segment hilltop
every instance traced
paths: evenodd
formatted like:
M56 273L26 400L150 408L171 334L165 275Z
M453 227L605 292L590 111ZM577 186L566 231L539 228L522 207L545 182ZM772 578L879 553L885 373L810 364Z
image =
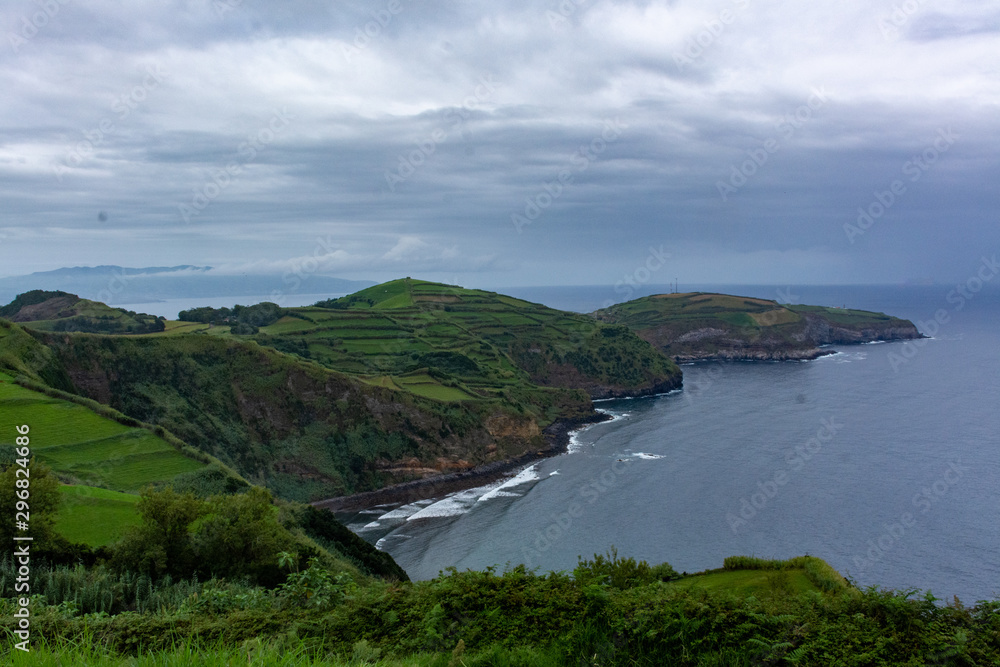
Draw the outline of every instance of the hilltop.
M782 304L769 300L720 294L695 292L649 296L595 311L592 316L603 322L624 325L676 361L719 359L732 360L800 360L813 359L828 353L819 346L921 338L920 333L910 321L875 312L841 308Z
M583 389L592 398L645 395L664 392L680 387L680 373L676 366L653 351L625 327L600 324L584 315L562 311L496 293L406 278L379 285L339 299L317 303L313 309L291 309L292 316L314 319L315 342L342 341L329 346L329 364L349 363L337 348L350 352L360 327L366 340L376 343L364 351L372 356L358 370L412 371L415 363L434 367L461 379L475 393L492 394L510 382L525 379L544 387ZM287 320L276 324L275 333L304 335L309 340L309 327Z
M76 295L61 291L33 290L19 295L9 304L0 308L0 317L19 323L31 323L32 328L46 331L102 333L107 334L138 334L158 332L165 329L164 319L151 315L108 306L102 303L80 298Z

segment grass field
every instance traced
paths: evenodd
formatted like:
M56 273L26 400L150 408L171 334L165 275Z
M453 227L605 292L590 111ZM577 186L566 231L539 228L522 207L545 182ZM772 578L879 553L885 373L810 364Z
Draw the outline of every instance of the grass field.
M48 396L17 385L9 375L0 374L0 447L8 448L13 446L16 425L27 424L30 428L31 447L35 457L49 465L64 478L70 478L92 486L99 486L118 491L137 491L149 483L168 481L178 474L198 470L206 465L198 461L184 456L163 439L143 428L129 427L96 413L84 406Z
M740 595L781 594L791 593L795 594L819 590L810 580L803 569L792 569L790 570L722 570L689 576L683 579L670 583L669 585L687 589L700 588L712 591L728 591Z
M62 495L62 503L58 513L55 526L57 531L72 542L86 544L92 547L106 546L119 538L126 527L140 523L136 508L139 497L135 495L91 487L74 485L64 485L59 488Z
M441 401L458 401L473 398L470 394L457 387L444 386L428 375L417 375L394 378L396 384L402 388L406 389L415 394Z

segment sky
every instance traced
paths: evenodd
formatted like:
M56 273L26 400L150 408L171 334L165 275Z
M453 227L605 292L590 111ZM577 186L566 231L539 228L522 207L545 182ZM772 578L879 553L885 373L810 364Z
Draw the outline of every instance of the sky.
M538 2L397 0L318 2L246 0L149 0L138 4L96 0L4 0L0 19L0 277L73 266L210 266L219 274L318 274L375 281L411 276L476 287L634 283L830 284L964 281L1000 249L1000 1L845 0L840 2L542 0Z

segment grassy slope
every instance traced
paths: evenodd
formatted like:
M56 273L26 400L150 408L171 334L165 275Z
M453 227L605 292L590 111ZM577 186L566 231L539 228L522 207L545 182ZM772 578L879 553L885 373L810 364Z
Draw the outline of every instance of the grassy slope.
M0 372L0 449L5 458L12 457L14 425L29 424L32 452L37 459L51 466L59 476L106 487L100 488L76 484L62 486L63 501L56 520L56 530L72 542L80 542L94 547L107 545L120 535L123 529L138 522L135 506L139 496L122 491L136 491L150 483L169 482L177 475L202 470L207 464L185 456L164 440L146 429L126 426L77 404L51 397L15 384L12 376Z
M136 345L143 356L141 338L59 335L66 348L48 348L15 324L0 320L0 370L0 403L0 451L4 459L13 458L12 447L15 424L30 425L33 455L52 466L61 479L85 482L61 487L63 502L56 520L56 529L73 542L81 542L93 547L108 545L138 519L134 508L139 497L115 491L136 491L150 483L169 484L203 493L233 492L246 485L230 468L178 440L173 434L139 422L104 405L45 386L43 375L53 384L73 384L59 353L73 349L73 342L98 346L115 340L126 347ZM368 574L404 578L404 574L386 553L379 552L338 524L329 514L304 505L294 510L301 528L336 558L345 558ZM177 406L200 407L205 396L195 395L192 402L174 401L163 407L166 414L173 414ZM24 382L44 389L44 393L14 383L12 373L17 373ZM153 355L142 360L169 369L163 358ZM155 374L144 377L141 368L137 371L146 392ZM126 356L126 366L137 364ZM96 360L99 355L88 356L84 359ZM201 346L195 341L195 356Z
M816 345L834 342L858 342L883 338L917 337L916 329L911 322L876 312L812 306L787 306L768 300L708 293L685 293L646 297L598 311L593 315L603 321L624 324L671 357L682 359L705 358L716 356L759 358L775 357L806 358L817 355Z
M371 288L323 307L295 308L253 337L231 336L228 327L169 323L165 332L143 336L45 335L26 336L17 328L6 327L25 349L11 353L11 370L35 375L52 386L82 394L140 420L164 426L198 448L218 457L246 476L292 499L305 500L378 488L387 484L513 457L545 447L542 430L557 419L577 419L592 414L591 396L651 393L679 386L680 373L676 366L624 327L601 325L589 317L559 311L492 293L406 279ZM40 358L25 364L26 350Z
M109 306L103 303L80 298L76 295L63 292L44 292L36 290L19 296L15 301L0 309L0 315L15 322L29 324L30 328L46 331L106 331L110 333L124 333L145 332L156 319L152 316ZM27 297L26 304L19 303L23 297Z
M137 491L148 484L168 481L177 475L203 469L207 464L184 455L162 438L143 428L129 427L93 412L86 407L52 397L17 385L11 375L0 374L0 448L13 449L14 425L27 424L31 429L32 452L37 458L49 465L62 477L75 479L87 485L96 485L119 491Z
M106 546L116 541L127 527L139 524L140 520L135 506L139 499L137 495L78 485L65 485L59 488L62 494L62 502L56 521L56 530L72 542L86 544L92 547Z
M251 343L218 336L108 337L81 335L48 337L40 334L79 391L139 420L163 426L187 442L227 463L249 479L264 484L290 499L307 500L374 488L412 477L400 463L415 457L431 466L443 461L466 460L472 463L511 456L541 445L541 434L528 428L531 419L496 400L479 401L472 405L443 403L396 390L373 386L316 365ZM561 395L554 395L548 405L557 408Z

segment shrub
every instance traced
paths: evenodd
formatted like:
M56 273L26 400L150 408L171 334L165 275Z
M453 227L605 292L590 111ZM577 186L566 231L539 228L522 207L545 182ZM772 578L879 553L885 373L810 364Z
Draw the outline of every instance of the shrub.
M619 558L616 548L612 548L606 556L595 554L592 562L581 558L573 573L574 577L581 586L600 585L622 590L638 586L646 585L659 581L668 581L681 577L667 562L653 567L645 561L637 561L633 558Z
M161 491L154 491L149 487L142 492L137 507L141 522L138 526L132 527L115 547L111 566L118 572L130 571L144 574L154 579L167 575L175 577L187 577L194 571L197 561L190 531L191 524L207 512L206 504L191 493L179 494L169 487Z
M272 586L284 579L275 559L278 552L291 550L296 540L279 522L268 491L259 487L253 487L244 494L212 496L208 501L208 515L198 527L193 540L202 571L221 577L245 577L254 582Z
M64 539L60 540L54 529L55 518L61 499L58 480L50 468L37 460L31 458L26 469L14 461L0 474L0 541L5 545L12 545L14 536L29 536L33 538L31 549L33 553L59 551L67 545ZM30 516L28 532L17 530L15 521L18 511Z
M324 568L317 557L309 559L309 567L304 571L290 573L285 582L278 587L277 594L283 606L290 607L329 608L338 605L356 586L349 572L341 572L334 575ZM292 556L285 551L282 556Z

